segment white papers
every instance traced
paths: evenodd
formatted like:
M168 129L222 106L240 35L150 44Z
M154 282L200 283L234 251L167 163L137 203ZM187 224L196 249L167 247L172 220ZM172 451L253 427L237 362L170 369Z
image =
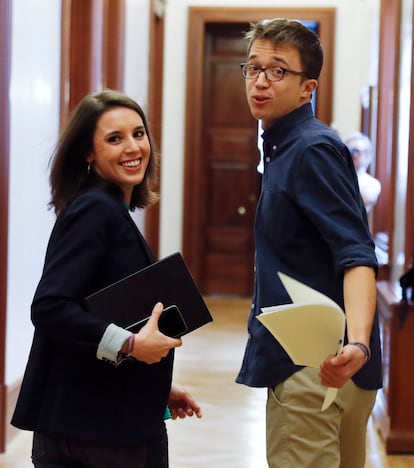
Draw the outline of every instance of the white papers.
M293 303L276 306L262 308L263 314L256 317L276 338L296 365L307 366L319 368L320 364L330 355L339 353L343 346L345 327L345 315L341 308L333 300L321 293L280 272L278 274ZM322 407L322 411L329 407L337 395L337 388L328 388Z

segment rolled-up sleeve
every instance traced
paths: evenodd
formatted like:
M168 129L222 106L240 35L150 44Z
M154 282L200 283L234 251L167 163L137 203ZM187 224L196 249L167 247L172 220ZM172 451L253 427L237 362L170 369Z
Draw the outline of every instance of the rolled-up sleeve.
M119 354L122 347L125 342L132 333L114 324L110 324L107 328L98 346L97 353L96 355L98 359L103 360L109 361L113 363L117 363L119 359Z
M373 243L361 198L360 197L356 177L349 165L345 155L340 154L336 149L329 145L317 145L307 149L298 166L295 187L295 194L298 203L312 222L330 248L334 259L335 268L338 273L349 267L358 266L370 266L377 270L377 262Z

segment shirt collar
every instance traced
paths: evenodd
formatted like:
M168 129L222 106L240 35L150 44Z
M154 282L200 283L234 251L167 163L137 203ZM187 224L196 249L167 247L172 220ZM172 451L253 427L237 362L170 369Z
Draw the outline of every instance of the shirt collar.
M307 103L301 106L300 106L292 111L288 114L277 121L270 127L263 132L262 137L265 143L270 139L273 141L284 136L289 132L291 128L296 127L304 121L314 117L314 115L311 103Z

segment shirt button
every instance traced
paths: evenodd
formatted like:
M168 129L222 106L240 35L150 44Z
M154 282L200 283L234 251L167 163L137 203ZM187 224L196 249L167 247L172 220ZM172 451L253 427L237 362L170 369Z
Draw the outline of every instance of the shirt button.
M277 145L273 145L272 149L275 150L277 150Z
M270 157L266 157L266 162L270 163L268 162L270 162Z

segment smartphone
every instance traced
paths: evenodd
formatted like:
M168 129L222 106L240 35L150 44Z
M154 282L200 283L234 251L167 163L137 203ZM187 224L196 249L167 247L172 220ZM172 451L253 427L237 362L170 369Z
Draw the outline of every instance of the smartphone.
M182 336L187 330L187 325L177 305L170 305L164 309L159 319L158 324L159 330L164 334L171 337L176 338ZM148 317L126 327L126 329L136 334L148 321L150 317Z

